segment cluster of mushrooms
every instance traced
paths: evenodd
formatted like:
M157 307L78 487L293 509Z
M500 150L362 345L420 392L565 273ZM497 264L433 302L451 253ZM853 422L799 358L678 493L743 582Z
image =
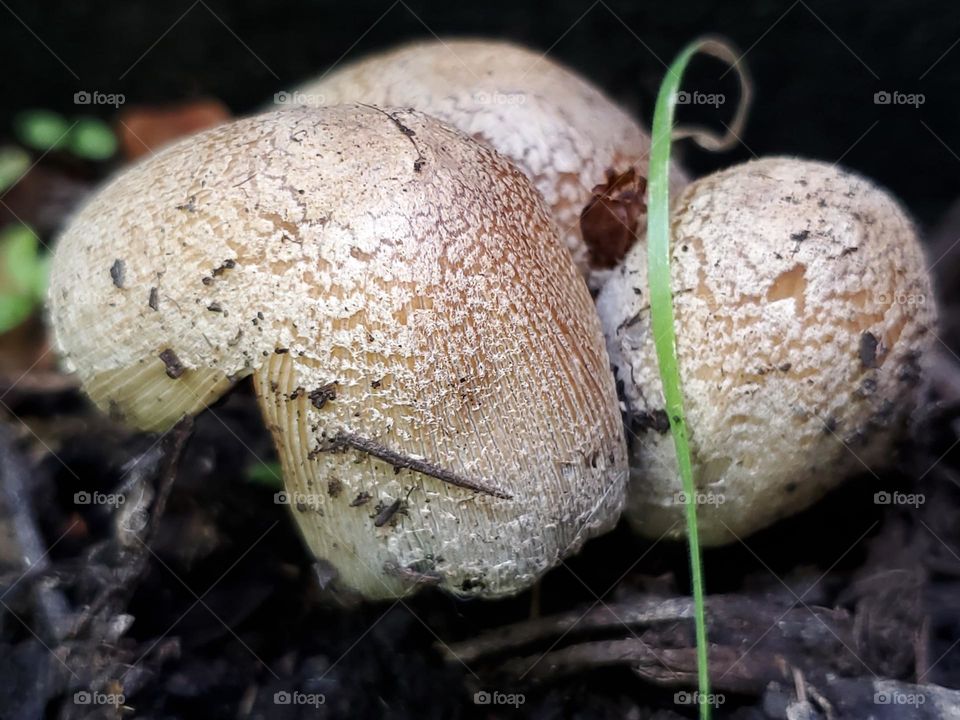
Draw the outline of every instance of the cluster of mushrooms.
M180 141L113 177L72 219L56 246L49 295L49 316L59 354L95 403L121 422L158 433L213 402L249 375L279 456L293 514L312 553L335 572L339 585L371 599L401 597L428 583L460 596L491 598L515 594L626 514L633 528L649 537L684 535L682 494L650 329L644 234L644 179L651 138L639 124L586 80L534 52L501 41L451 40L413 44L339 68L294 94L305 103L231 122ZM698 514L706 544L729 543L808 506L848 475L881 462L913 407L936 316L932 293L915 228L894 199L869 181L825 163L770 157L692 181L677 167L672 180L672 266L679 365L685 392L696 482L705 499Z

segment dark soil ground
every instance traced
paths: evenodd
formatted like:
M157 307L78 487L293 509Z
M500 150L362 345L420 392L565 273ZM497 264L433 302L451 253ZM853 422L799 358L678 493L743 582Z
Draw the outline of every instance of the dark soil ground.
M691 153L687 164L699 173L758 154L787 153L837 160L892 187L921 221L940 290L942 351L906 439L889 453L890 468L850 481L812 509L734 546L705 553L714 687L721 700L716 718L960 718L960 694L934 688L960 689L960 407L960 303L954 280L960 265L960 213L950 209L960 190L959 100L950 86L960 62L958 8L948 3L741 3L734 12L718 3L625 4L394 4L309 5L283 1L234 4L52 3L0 6L4 88L0 138L6 140L14 110L37 106L74 113L70 98L79 89L126 93L130 104L215 97L240 114L341 57L433 31L514 37L552 51L637 108L649 102L664 69L651 52L669 59L687 39L706 31L725 33L746 50L759 98L741 149L723 158ZM696 684L685 546L642 541L620 527L547 576L535 591L503 602L463 602L430 590L394 604L349 605L330 593L301 544L285 506L273 503L275 488L250 479L251 470L274 455L248 387L241 386L210 412L162 437L128 433L92 409L69 379L56 372L38 321L0 339L0 717L21 720L52 718L590 717L642 720L696 717L685 696ZM84 164L53 152L5 197L0 212L23 219L52 240L70 207L113 167ZM886 89L927 93L922 109L874 106L872 93ZM85 494L123 494L124 505L84 504ZM917 494L915 504L878 504L875 494ZM186 11L186 16L121 80L116 79ZM351 44L388 10L354 48Z

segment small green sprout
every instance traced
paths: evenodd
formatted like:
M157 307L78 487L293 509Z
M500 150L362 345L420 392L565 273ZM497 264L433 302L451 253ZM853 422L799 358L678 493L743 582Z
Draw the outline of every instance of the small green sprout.
M17 326L30 316L42 300L46 290L48 266L47 259L40 251L38 236L26 225L17 224L6 227L0 234L0 334Z

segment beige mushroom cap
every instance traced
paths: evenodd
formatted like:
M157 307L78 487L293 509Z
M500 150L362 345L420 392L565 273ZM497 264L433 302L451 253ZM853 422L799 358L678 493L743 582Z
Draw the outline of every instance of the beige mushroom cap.
M419 112L343 106L285 111L240 120L187 139L118 175L78 213L58 243L52 269L49 312L57 347L97 404L143 429L164 430L184 414L202 410L239 378L251 374L281 461L290 504L309 548L335 568L343 584L370 598L402 596L429 580L456 594L491 597L517 593L585 541L615 524L626 492L626 451L609 362L592 300L533 187L510 163L479 143ZM497 490L501 497L458 487L438 477L444 474ZM359 439L381 452L356 449Z
M879 467L888 459L890 439L914 405L919 371L934 341L936 310L922 250L914 228L894 199L863 178L822 163L789 158L770 158L740 165L693 182L673 204L671 254L677 348L698 494L700 531L706 544L728 543L807 507L847 476ZM669 433L650 326L646 243L640 242L602 291L597 301L631 428L631 477L627 514L633 526L647 536L683 535L683 501L672 439Z
M413 107L446 121L466 133L485 142L515 162L530 177L549 205L562 236L582 272L590 275L590 257L579 228L579 215L592 197L592 188L607 181L606 171L621 173L634 165L646 177L651 137L635 120L590 82L541 53L508 42L480 39L438 39L411 43L337 68L280 99L317 106L359 101L382 106ZM683 172L674 168L673 191L678 191L687 182Z

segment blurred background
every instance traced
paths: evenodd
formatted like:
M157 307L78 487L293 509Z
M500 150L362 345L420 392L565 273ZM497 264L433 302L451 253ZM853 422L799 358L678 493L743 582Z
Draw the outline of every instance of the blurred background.
M74 92L123 93L127 105L164 104L198 98L216 98L237 114L247 113L270 100L276 91L291 88L341 61L409 39L441 35L482 35L507 38L539 48L580 71L649 122L652 99L667 63L689 39L702 34L720 34L734 41L756 82L756 101L740 150L719 156L688 152L687 163L698 174L757 155L785 153L843 162L894 190L924 224L934 223L960 190L960 94L955 83L960 67L960 5L948 0L900 0L831 2L824 0L744 0L735 4L704 0L646 3L623 0L492 1L481 3L357 0L347 3L295 0L176 0L169 2L84 0L5 0L0 7L0 61L4 69L0 134L23 108L47 108L71 115L94 113L111 119L112 106L74 106ZM922 105L874 103L877 92L923 94ZM724 69L702 60L701 74L690 77L690 87L708 86ZM735 98L734 77L715 83ZM733 110L720 108L724 120Z

